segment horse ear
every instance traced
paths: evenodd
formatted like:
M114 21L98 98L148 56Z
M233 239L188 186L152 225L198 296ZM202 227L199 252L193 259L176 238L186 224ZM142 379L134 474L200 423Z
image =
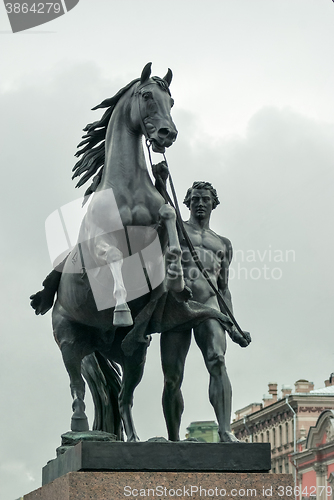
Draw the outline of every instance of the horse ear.
M151 67L152 63L150 62L146 64L142 71L141 78L141 83L143 83L147 80L148 80L151 74Z
M168 68L168 72L167 73L163 79L164 80L165 80L168 86L169 87L171 83L173 75L171 70L172 69Z

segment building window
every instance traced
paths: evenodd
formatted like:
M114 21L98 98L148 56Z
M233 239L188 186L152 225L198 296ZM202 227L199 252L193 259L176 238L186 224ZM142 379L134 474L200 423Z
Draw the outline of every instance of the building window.
M285 473L288 474L289 472L289 463L287 460L285 463Z
M264 440L264 435L262 431L261 436L261 441L263 444Z
M288 445L289 441L289 426L288 421L285 425L286 431L286 442Z
M282 425L279 425L279 441L278 446L282 446L283 444L282 429Z
M273 443L273 447L276 447L276 430L274 427L272 430Z
M270 442L269 431L266 432L267 442Z
M281 469L283 469L281 464L280 466L279 464L279 473L282 473L283 470Z
M255 442L258 442L258 435L255 435Z

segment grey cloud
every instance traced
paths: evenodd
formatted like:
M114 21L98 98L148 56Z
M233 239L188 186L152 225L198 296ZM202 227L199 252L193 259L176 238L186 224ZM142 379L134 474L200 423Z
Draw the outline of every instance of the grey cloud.
M266 388L264 373L282 383L291 383L301 376L312 379L318 387L332 369L333 353L330 347L325 353L322 345L331 345L332 308L328 306L331 283L333 239L330 230L333 211L331 187L333 183L333 125L314 121L289 109L263 108L252 117L244 137L215 139L200 134L198 115L180 107L172 113L181 134L167 155L180 201L193 180L207 179L216 187L221 203L213 215L212 226L215 231L231 239L235 249L259 251L261 255L270 249L295 250L296 260L281 263L282 279L233 279L231 283L236 315L242 326L252 332L255 342L246 350L229 342L227 363L234 391L234 409L259 399ZM1 476L11 496L15 497L39 486L41 467L51 458L63 432L69 429L71 402L68 379L57 347L52 338L50 316L36 318L29 306L28 296L36 290L50 268L44 234L44 221L51 212L79 195L70 179L74 153L84 125L96 117L89 108L115 92L123 83L105 81L94 64L77 64L23 84L18 88L0 95L0 110L5 126L0 137L2 164L1 208L3 229L1 273L2 281L0 303L2 323L1 400L6 410L1 413ZM150 349L144 380L135 395L135 416L142 440L157 434L166 435L160 404L162 386L157 335ZM198 349L194 346L189 355L184 386L186 406L183 422L183 432L192 419L214 419L207 397L207 375ZM246 269L263 266L258 257L256 263L242 262ZM263 263L273 266L266 256ZM187 209L182 207L183 215L187 217ZM298 355L298 366L292 362ZM283 381L282 362L285 368Z

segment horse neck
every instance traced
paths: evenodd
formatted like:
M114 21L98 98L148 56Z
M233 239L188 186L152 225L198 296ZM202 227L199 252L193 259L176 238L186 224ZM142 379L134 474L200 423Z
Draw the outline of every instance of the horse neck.
M115 190L126 186L130 188L139 186L143 179L149 177L142 145L142 136L141 132L133 132L129 125L127 115L125 111L125 104L122 106L118 105L111 118L106 135L105 148L105 163L100 188L105 189L111 187Z

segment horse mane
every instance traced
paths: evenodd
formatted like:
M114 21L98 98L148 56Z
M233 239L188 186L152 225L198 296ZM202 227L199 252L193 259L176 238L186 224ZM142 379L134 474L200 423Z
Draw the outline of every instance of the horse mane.
M84 194L84 200L83 204L85 204L91 194L95 192L101 180L102 176L105 159L105 139L108 125L112 114L120 98L136 83L141 79L137 78L118 91L113 97L106 99L98 105L91 109L94 110L101 108L108 108L103 115L101 119L87 125L83 130L86 134L82 137L83 141L76 147L80 149L75 154L76 158L82 156L72 169L74 173L71 179L82 176L75 187L78 188L84 184L95 174L91 184ZM168 87L163 79L153 76L152 79L162 87L165 91L169 92Z
M82 176L75 187L80 187L84 184L95 174L92 183L86 191L84 195L85 199L84 204L88 198L96 189L101 180L105 158L105 140L107 128L112 114L119 100L134 84L141 79L137 78L121 89L112 97L105 100L91 110L95 110L101 108L108 108L103 115L101 119L89 124L83 129L86 133L81 139L85 139L76 147L80 148L74 156L78 157L82 156L72 169L74 172L72 179Z

